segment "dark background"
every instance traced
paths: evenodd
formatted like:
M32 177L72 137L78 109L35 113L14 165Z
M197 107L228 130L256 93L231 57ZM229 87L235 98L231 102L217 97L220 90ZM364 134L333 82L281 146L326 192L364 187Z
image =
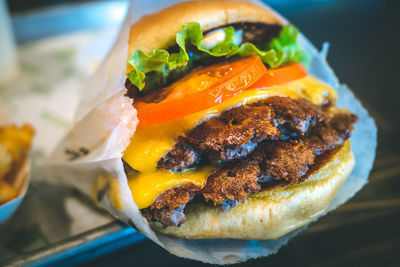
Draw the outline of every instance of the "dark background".
M348 84L362 101L376 121L379 129L379 142L376 162L368 185L351 201L318 221L280 250L278 254L265 258L250 261L240 266L358 266L399 266L400 230L400 149L399 134L400 62L400 1L356 0L339 0L311 1L284 0L279 1L265 1L295 24L319 49L325 40L331 43L328 60L342 82ZM200 266L200 263L175 257L149 240L95 260L83 266ZM83 1L47 0L30 1L26 0L8 0L12 14L18 14L49 6L70 3L79 3Z

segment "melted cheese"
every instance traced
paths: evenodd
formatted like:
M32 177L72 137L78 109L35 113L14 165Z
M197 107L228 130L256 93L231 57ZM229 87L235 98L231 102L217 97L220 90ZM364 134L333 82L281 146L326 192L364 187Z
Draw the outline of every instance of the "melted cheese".
M209 168L205 168L201 170L190 170L180 173L175 173L164 170L159 170L154 172L146 173L140 173L136 176L128 181L128 183L131 189L133 198L135 202L139 208L144 208L150 206L154 201L156 197L168 189L177 187L181 185L190 183L202 187L205 185L205 177L208 177L211 169Z
M194 113L179 119L161 124L145 127L138 128L132 139L130 144L124 152L123 156L123 160L133 168L141 172L140 173L128 178L134 201L140 209L148 207L153 203L157 196L167 190L184 184L191 183L202 187L211 170L210 168L199 170L190 170L179 173L173 173L157 169L157 163L169 150L173 148L177 137L184 134L209 117L217 115L226 110L233 107L251 103L273 96L288 96L294 98L304 97L313 103L319 105L323 104L327 98L337 99L336 93L332 88L312 76L308 76L284 85L270 87L263 89L251 90L245 91L235 96L220 104L208 109Z

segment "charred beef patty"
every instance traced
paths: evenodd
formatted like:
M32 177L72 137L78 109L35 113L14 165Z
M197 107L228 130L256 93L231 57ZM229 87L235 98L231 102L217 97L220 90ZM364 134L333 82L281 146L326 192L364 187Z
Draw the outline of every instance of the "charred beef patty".
M275 186L300 183L304 181L312 172L316 171L321 160L340 147L349 138L354 124L358 119L356 115L348 113L339 113L329 118L324 107L319 107L304 99L293 99L286 97L271 97L266 100L230 109L200 124L185 136L178 137L176 146L163 157L158 163L158 168L162 168L172 171L182 171L187 168L196 166L202 161L210 162L217 166L209 176L203 188L189 184L168 190L161 194L150 207L141 210L143 215L150 221L158 221L167 226L179 225L185 221L184 207L193 199L220 206L222 210L226 210L245 200L246 196Z
M163 168L172 171L180 171L192 167L198 163L201 157L208 157L213 161L229 161L247 156L255 149L260 142L269 140L271 141L284 140L305 135L309 127L328 118L322 109L315 105L304 99L293 99L286 97L271 97L264 101L238 107L223 112L220 116L212 118L208 120L196 127L186 136L179 137L175 148L168 152L158 163L158 168Z

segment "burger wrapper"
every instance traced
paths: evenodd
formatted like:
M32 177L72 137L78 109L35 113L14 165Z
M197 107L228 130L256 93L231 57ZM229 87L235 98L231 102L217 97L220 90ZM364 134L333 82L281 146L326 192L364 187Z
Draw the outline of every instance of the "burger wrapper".
M100 204L117 218L134 227L144 235L175 255L213 264L231 264L276 253L285 244L307 226L289 233L276 240L249 240L223 239L191 240L174 238L152 231L133 200L121 158L123 152L135 131L137 123L136 111L132 107L132 99L126 97L124 88L129 32L129 27L143 14L153 12L178 1L163 1L156 4L152 1L142 1L131 4L115 44L89 83L76 113L75 125L56 148L49 159L49 168L53 177L75 186L99 200ZM329 212L348 200L366 184L374 161L377 142L377 129L373 119L369 116L367 111L346 85L341 85L326 61L328 47L326 43L320 53L304 36L300 36L303 47L312 57L309 72L336 89L339 95L338 105L345 108L358 115L359 119L351 138L352 148L355 156L356 164L351 174L337 193L325 212ZM102 181L108 181L107 186L101 187ZM96 186L102 190L93 190Z

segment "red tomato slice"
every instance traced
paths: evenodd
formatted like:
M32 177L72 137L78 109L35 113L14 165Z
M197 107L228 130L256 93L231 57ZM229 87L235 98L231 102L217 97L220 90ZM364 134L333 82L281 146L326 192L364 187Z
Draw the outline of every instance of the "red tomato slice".
M255 89L260 89L268 87L280 85L303 78L308 75L304 67L299 63L295 63L278 68L274 69L269 69L258 81L248 88L248 90Z
M307 75L306 71L301 64L292 64L280 68L267 70L258 56L252 56L231 62L225 62L206 67L201 67L194 70L188 75L169 86L146 96L135 99L134 107L137 109L139 123L138 127L150 126L177 119L196 112L209 108L222 102L245 90L254 89L258 89L286 83L303 77Z
M201 67L194 70L191 73L167 87L143 97L135 99L134 106L137 110L139 122L138 127L148 126L161 123L179 118L211 107L222 102L246 89L262 77L266 72L266 68L258 56L250 56L239 60L220 63L206 67Z

